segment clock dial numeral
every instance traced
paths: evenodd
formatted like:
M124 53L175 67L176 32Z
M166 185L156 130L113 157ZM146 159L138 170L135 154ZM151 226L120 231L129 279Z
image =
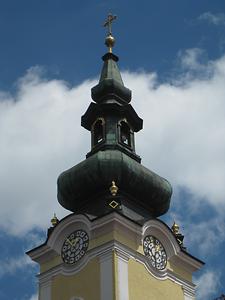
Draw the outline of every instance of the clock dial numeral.
M65 240L64 244L63 244L61 252L61 256L64 262L68 264L74 264L84 256L88 248L89 243L89 239L88 235L85 231L81 230L77 230L69 235Z
M165 269L167 261L167 257L166 252L163 246L159 240L153 236L149 236L151 235L147 236L146 236L143 242L143 248L145 255L149 257L150 262L152 266L153 267L159 270L161 270Z

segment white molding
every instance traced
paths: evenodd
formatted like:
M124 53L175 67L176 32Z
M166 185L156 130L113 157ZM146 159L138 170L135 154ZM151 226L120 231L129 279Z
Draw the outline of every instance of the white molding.
M184 300L195 300L195 286L193 283L193 286L184 285L182 286L184 294Z
M108 269L109 267L109 261L112 260L112 256L113 250L119 258L126 263L129 259L133 259L142 264L143 264L147 271L154 277L159 280L164 280L169 279L178 284L182 286L184 291L186 295L188 290L193 296L194 294L195 285L191 282L188 281L181 278L170 270L165 269L165 271L159 274L148 262L148 258L140 253L134 251L116 241L112 241L89 251L86 254L77 264L72 266L68 266L63 263L55 267L50 270L39 275L39 281L44 282L49 281L52 277L60 274L65 275L73 275L77 273L86 266L89 261L97 256L100 260L100 264L108 263ZM100 300L111 300L108 298L104 298ZM102 292L103 296L105 294ZM101 286L102 288L102 281Z
M163 245L166 250L167 255L168 259L181 251L179 246L174 236L170 230L161 222L155 219L153 219L145 223L142 229L142 234L143 240L146 235L152 235L157 237Z
M200 269L203 265L203 263L190 256L184 252L180 251L177 256L177 257L175 256L171 258L171 261L173 261L177 264L176 265L181 267L192 273Z
M61 248L66 236L67 236L72 232L76 230L81 229L87 232L89 236L89 240L91 237L91 223L88 219L88 218L83 215L72 215L65 219L65 222L62 222L58 224L50 236L47 242L47 245L51 248L55 250L58 254L61 254Z
M47 280L43 282L44 281L40 282L39 280L39 293L38 300L51 300L51 280L47 279L49 280Z
M187 295L184 294L184 300L195 300L195 297L194 297Z
M117 281L118 287L118 300L129 300L129 295L128 276L128 256L125 257L124 254L122 255L117 255L117 260L118 278L117 276L118 283ZM119 254L120 252L117 248L117 253Z
M101 300L113 300L113 259L112 255L113 255L112 251L108 251L99 257L100 265L100 294Z
M88 234L90 239L94 238L101 235L114 231L123 232L128 238L137 242L141 243L141 226L133 222L114 212L94 221L90 221L86 216L82 215L76 215L72 214L59 223L54 229L49 238L46 244L37 249L31 250L28 254L31 258L33 260L39 263L42 263L61 253L61 248L66 236L68 236L71 232L76 230L81 229L85 230ZM137 236L140 238L137 241ZM50 251L52 252L50 257Z

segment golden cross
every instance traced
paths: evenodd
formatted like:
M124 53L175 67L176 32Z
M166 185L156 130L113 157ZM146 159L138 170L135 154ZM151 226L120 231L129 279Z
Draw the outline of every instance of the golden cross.
M116 14L114 17L110 12L109 14L106 21L105 22L103 26L106 27L108 27L108 34L111 35L112 33L112 22L117 18Z

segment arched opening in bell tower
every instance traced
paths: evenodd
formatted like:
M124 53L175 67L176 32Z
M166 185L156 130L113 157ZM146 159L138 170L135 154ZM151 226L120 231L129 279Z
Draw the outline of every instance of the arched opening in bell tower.
M105 123L103 118L98 118L94 123L92 127L92 145L93 147L101 143L105 140Z
M124 120L122 120L119 124L119 142L129 147L132 147L132 132L130 127L126 121Z

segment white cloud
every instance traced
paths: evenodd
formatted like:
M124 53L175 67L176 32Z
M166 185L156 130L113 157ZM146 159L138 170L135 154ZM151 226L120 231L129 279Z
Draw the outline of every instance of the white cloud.
M216 257L221 250L221 246L225 239L225 222L223 213L218 213L216 217L207 217L202 220L196 220L196 215L199 215L199 211L201 211L201 205L198 206L198 212L192 213L192 211L188 209L188 214L184 214L180 215L173 213L170 214L169 224L172 224L174 220L181 226L180 231L184 236L184 246L186 246L188 252L190 249L194 249L196 254L204 260L204 258L207 259L208 255ZM215 249L215 244L217 246Z
M199 61L201 57L204 52L202 49L198 48L190 48L192 49L188 49L179 52L180 64L181 67L191 70L195 69L199 69L199 68L201 65Z
M186 49L182 51L179 51L177 60L178 68L177 72L183 75L181 76L175 76L177 77L171 79L171 82L176 86L180 86L184 88L197 79L200 80L207 80L213 77L215 69L215 66L213 61L209 61L205 50L198 48L192 48L190 49Z
M34 294L34 296L33 294L29 300L38 300L38 294Z
M0 175L1 189L0 193L1 209L0 214L1 218L0 225L16 233L29 230L35 225L48 227L54 211L58 212L62 211L56 201L56 181L60 172L83 159L89 148L88 134L80 127L80 117L88 105L91 85L95 84L87 81L75 88L69 88L65 82L53 80L47 81L40 78L39 70L31 69L26 76L19 81L18 90L15 97L3 95L0 104L0 160L1 164Z
M0 267L1 265L0 272L0 278L6 275L12 275L18 271L27 267L28 266L32 266L36 267L36 264L32 261L30 259L26 254L20 256L11 258L7 258L1 261L0 262Z
M201 80L198 78L194 78L182 86L176 86L166 83L158 85L152 89L152 78L145 74L126 74L126 81L133 90L134 98L133 102L140 113L144 120L144 129L141 133L137 135L137 144L138 152L142 154L144 164L168 178L175 188L181 186L185 187L197 198L205 197L210 203L224 205L225 195L225 158L224 154L225 148L225 142L223 137L225 133L225 120L224 116L225 106L225 89L224 85L225 73L225 56L220 59L212 63L214 70L212 77Z
M223 13L218 13L214 14L210 12L205 12L199 16L198 19L202 21L206 21L214 25L224 25L225 23L225 14Z
M195 280L195 282L197 285L197 299L202 300L209 299L209 297L215 293L218 288L220 284L220 276L218 272L218 271L208 271L202 274L199 278Z
M38 69L34 67L18 83L18 89L15 95L0 92L0 180L1 184L0 197L1 204L0 219L0 227L14 234L22 233L30 230L36 226L47 228L50 224L50 220L54 211L61 217L65 213L56 202L56 179L61 172L82 160L90 149L90 134L80 126L80 118L87 108L90 101L90 89L97 82L93 81L86 81L76 87L69 87L67 83L57 80L45 80ZM136 135L137 153L143 157L143 164L167 178L172 184L174 188L185 187L193 196L197 204L199 198L203 198L217 208L224 206L225 190L225 138L225 120L224 116L225 106L225 57L210 62L205 65L201 62L201 73L207 72L207 76L199 77L197 73L191 77L186 75L193 66L199 64L198 60L200 53L194 56L190 49L188 58L182 58L186 68L179 78L171 78L171 82L159 83L155 74L125 72L123 76L125 84L133 91L133 105L139 114L144 120L144 129ZM179 85L173 83L179 81Z

